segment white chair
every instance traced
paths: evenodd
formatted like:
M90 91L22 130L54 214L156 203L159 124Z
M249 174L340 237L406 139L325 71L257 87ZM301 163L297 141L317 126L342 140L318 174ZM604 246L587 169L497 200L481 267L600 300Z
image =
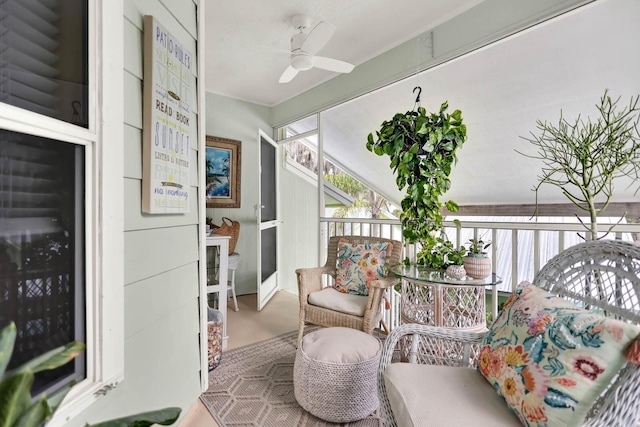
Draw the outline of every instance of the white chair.
M403 247L401 242L384 238L361 236L332 236L329 240L326 264L322 267L312 268L300 268L296 270L299 295L299 332L296 346L301 342L304 331L305 323L326 327L346 327L361 330L371 335L374 328L381 322L383 313L382 308L383 296L386 289L396 284L399 280L392 274L388 274L376 280L370 281L371 288L368 296L354 295L339 292L323 285L323 275L332 276L335 281L336 274L338 247L341 241L353 244L370 244L387 242L393 244L393 250L386 257L385 266L393 266L401 261ZM321 295L326 291L330 296L323 295L323 304L308 301L314 296Z
M474 367L477 363L472 355L477 352L485 334L451 330L423 325L405 324L394 329L385 341L378 371L378 389L382 416L386 427L399 425L500 426L521 425L502 399ZM630 324L640 325L640 246L629 242L600 240L585 242L571 247L552 258L534 278L533 285L585 308L598 311L605 316L622 320ZM590 408L583 426L635 426L640 418L640 366L628 361L614 380ZM417 349L428 356L420 359L424 364L391 363L397 343L405 336L416 334L420 337ZM446 354L456 357L448 358L436 356L443 347ZM403 402L398 396L407 398Z
M235 274L239 264L240 260L240 255L235 252L228 256L228 268L230 271L230 280L228 280L227 292L233 298L234 306L234 311L239 311L236 295L235 286Z

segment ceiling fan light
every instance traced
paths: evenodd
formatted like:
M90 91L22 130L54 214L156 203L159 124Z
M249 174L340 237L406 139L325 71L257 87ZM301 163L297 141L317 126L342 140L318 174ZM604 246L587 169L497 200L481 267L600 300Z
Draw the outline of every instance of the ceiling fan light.
M291 64L296 70L303 71L308 70L312 68L314 64L313 59L310 55L304 54L298 54L291 57Z

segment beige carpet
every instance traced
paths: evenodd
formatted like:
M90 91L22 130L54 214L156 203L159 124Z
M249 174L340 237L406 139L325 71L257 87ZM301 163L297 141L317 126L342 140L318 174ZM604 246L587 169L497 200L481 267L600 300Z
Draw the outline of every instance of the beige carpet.
M209 388L200 398L220 426L234 426L313 427L330 426L368 427L379 427L381 423L375 414L363 420L347 424L328 423L313 416L302 409L295 400L293 388L293 368L295 356L295 341L297 337L297 330L254 344L228 351L223 352L221 365L209 373ZM314 328L307 328L310 332Z

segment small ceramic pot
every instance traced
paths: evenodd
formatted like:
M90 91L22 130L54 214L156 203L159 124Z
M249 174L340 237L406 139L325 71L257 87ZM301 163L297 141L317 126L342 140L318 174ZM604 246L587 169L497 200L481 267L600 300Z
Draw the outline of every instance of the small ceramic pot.
M487 256L466 256L464 259L464 267L466 271L468 276L478 279L483 279L487 277L491 274L492 270L491 259Z
M452 265L446 268L445 274L449 277L455 279L463 279L467 274L464 266L462 265Z

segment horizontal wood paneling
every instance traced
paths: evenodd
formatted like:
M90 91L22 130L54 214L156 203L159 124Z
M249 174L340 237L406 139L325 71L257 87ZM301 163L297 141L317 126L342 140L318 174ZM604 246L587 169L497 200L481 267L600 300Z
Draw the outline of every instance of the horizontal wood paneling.
M141 80L143 79L143 32L131 22L127 20L124 20L124 36L125 40L124 47L124 66L127 71Z
M127 262L125 266L125 285L145 279L198 261L198 228L194 225L173 227L125 232L125 247L124 251Z
M167 227L171 227L192 225L195 232L198 221L197 194L197 187L191 186L190 191L190 212L183 214L156 214L152 215L142 213L141 208L141 190L140 181L133 179L125 179L124 192L125 203L124 224L125 231L144 230Z
M127 320L125 327L125 336L130 337L145 329L153 326L157 321L171 313L189 306L193 300L198 298L198 289L196 285L198 281L198 271L196 262L189 264L126 286L125 291L125 312Z
M150 1L144 0L131 0L125 2L124 10L126 19L142 33L143 29L143 19L144 15L153 15L164 28L181 41L188 50L195 56L196 50L196 39L195 12L195 6L191 0L179 0L174 3L179 3L183 5L185 14L193 13L194 17L188 25L191 27L188 32L183 25L176 21L172 13L163 7L157 7L161 5L157 0ZM193 66L192 71L197 78L197 67ZM148 3L154 3L156 7L149 8Z
M125 178L135 178L141 181L142 175L142 129L128 125L124 125L124 174Z
M195 39L197 39L196 5L192 0L160 0L162 4L166 7L190 34ZM195 49L191 50L195 53Z
M197 335L184 332L198 329L198 307L195 299L190 304L182 306L177 310L156 320L151 326L125 340L125 379L117 388L95 404L95 408L91 413L81 417L82 423L77 426L84 426L87 421L94 422L166 407L181 407L183 416L193 404L199 393L199 347L197 343Z
M123 108L124 114L124 123L137 128L142 129L143 123L142 111L143 111L143 84L141 80L127 71L124 71L124 104Z

